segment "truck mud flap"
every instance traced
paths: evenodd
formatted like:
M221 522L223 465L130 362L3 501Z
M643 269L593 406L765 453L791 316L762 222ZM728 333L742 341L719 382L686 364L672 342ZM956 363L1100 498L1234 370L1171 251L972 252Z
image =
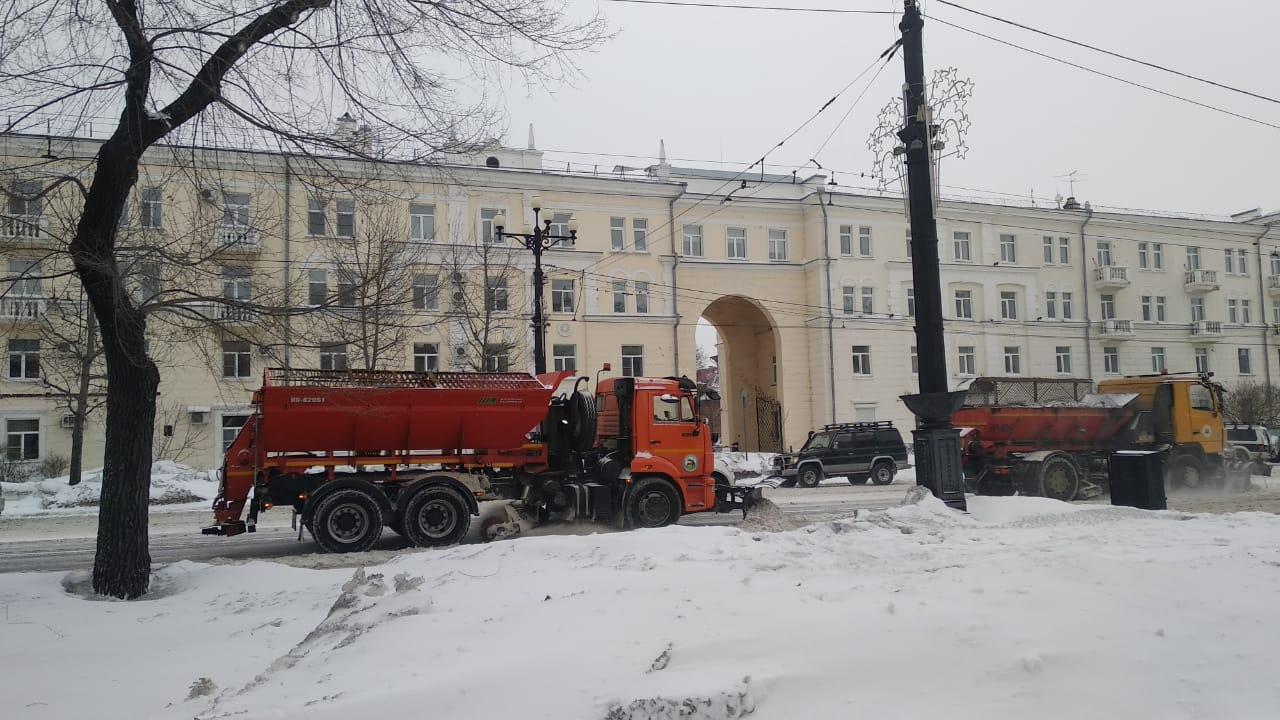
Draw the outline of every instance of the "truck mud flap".
M749 487L722 485L716 485L716 513L728 513L741 508L744 518L747 518L748 510L763 499L763 489L759 487Z

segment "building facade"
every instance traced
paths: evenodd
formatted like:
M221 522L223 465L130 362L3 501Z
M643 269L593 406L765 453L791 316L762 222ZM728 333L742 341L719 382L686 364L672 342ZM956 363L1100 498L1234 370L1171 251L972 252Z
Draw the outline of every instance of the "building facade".
M607 362L615 374L695 375L695 330L701 317L717 328L722 442L748 450L796 447L813 427L835 421L886 420L913 426L898 396L917 391L909 228L901 199L848 193L821 176L745 174L669 166L582 173L546 168L538 150L501 148L424 165L211 148L167 147L151 151L121 227L122 270L149 313L149 351L162 369L156 455L212 468L250 410L251 395L268 367L530 370L531 254L496 238L492 220L501 213L512 226L531 221L536 197L553 231L565 233L570 216L578 221L577 241L545 252L548 367L594 376ZM1270 233L1274 215L1211 220L1097 211L1086 206L1047 209L944 200L937 209L949 373L955 386L981 375L1094 378L1159 371L1208 370L1228 386L1245 379L1270 384L1280 376L1280 233ZM61 175L84 176L97 144L84 139L0 136L0 177L12 191L0 223L0 259L9 276L0 305L7 358L0 409L9 463L30 466L68 452L74 414L66 366L77 367L90 330L65 253L65 237L76 207L69 187L26 201ZM86 416L86 467L101 455L104 412Z

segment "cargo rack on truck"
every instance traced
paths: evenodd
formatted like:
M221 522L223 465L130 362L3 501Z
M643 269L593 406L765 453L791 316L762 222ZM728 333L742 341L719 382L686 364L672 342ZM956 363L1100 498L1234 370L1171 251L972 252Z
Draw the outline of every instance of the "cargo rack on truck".
M892 421L863 421L865 422L841 423L836 423L824 425L822 429L825 431L836 430L865 430L890 429L894 427Z

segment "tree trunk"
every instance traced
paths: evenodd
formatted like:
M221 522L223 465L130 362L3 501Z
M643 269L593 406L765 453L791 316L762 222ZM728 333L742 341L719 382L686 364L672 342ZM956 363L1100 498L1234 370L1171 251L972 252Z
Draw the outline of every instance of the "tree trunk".
M74 415L69 473L69 484L75 486L81 481L84 437L87 421L91 376L94 360L97 354L97 330L95 313L87 311L85 348L80 358L79 378Z

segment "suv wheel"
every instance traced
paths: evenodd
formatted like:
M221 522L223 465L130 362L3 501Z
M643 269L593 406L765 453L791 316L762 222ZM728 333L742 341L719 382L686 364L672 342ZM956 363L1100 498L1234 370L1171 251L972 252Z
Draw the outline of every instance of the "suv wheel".
M797 482L801 487L810 488L818 486L823 478L823 471L821 467L815 464L809 464L800 468L797 475Z
M875 464L872 469L871 476L872 481L877 485L887 485L892 483L897 469L890 462L880 461Z

